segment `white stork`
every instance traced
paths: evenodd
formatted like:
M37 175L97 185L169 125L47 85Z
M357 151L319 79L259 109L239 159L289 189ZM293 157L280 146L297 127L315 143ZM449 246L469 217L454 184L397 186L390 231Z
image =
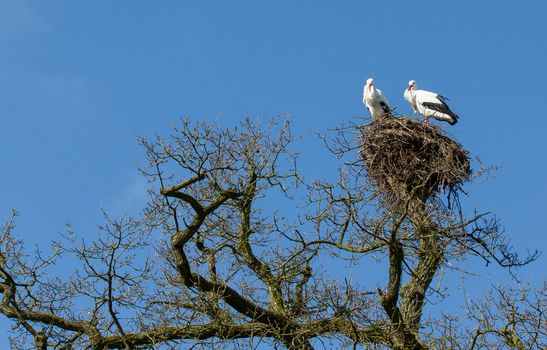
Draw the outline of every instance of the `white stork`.
M453 125L457 123L458 117L455 113L451 111L448 105L446 104L447 98L436 93L423 90L416 90L416 81L411 80L407 88L404 93L404 97L411 105L414 112L425 116L423 121L428 125L430 117L441 121L445 121Z
M375 88L373 79L369 78L366 83L363 93L363 102L368 109L373 118L376 119L385 116L391 116L391 109L387 100L383 94L381 90Z

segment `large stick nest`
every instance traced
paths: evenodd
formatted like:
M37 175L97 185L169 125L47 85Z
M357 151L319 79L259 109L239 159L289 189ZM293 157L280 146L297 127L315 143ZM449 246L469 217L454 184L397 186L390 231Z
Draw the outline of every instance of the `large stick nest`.
M368 174L376 185L381 194L390 199L398 200L405 200L418 199L421 203L443 191L454 193L459 190L464 182L470 179L471 171L468 153L461 145L449 137L438 127L434 125L428 125L404 117L402 118L383 118L376 120L362 128L360 154Z

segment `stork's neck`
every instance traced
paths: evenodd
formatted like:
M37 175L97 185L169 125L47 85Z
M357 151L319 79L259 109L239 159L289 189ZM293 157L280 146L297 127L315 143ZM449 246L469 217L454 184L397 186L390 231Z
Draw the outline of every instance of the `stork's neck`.
M413 99L415 96L415 90L414 86L410 86L407 91L408 91L408 93Z
M411 88L407 88L404 92L404 98L413 105L415 104L415 92L413 87L409 87Z

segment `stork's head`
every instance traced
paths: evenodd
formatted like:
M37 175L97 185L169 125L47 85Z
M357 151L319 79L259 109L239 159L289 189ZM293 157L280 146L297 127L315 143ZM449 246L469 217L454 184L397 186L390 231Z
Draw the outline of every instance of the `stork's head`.
M414 88L415 88L416 84L416 81L414 80L410 80L408 84L407 90L409 91Z
M368 80L367 78L366 87L369 88L372 86L373 86L374 80L373 78L369 78Z

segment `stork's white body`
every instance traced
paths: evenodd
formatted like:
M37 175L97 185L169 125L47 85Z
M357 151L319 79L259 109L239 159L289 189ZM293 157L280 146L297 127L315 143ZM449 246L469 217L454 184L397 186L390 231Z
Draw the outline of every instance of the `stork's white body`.
M363 102L368 109L373 119L381 118L382 117L391 115L391 108L389 107L389 103L380 89L376 89L373 83L373 79L369 78L364 88L363 95Z
M457 123L458 117L455 113L451 111L446 102L448 99L436 93L428 91L415 89L416 84L415 81L410 81L408 87L404 93L404 97L410 104L414 112L420 114L425 117L424 121L427 122L430 117L441 121L445 121L453 125Z

